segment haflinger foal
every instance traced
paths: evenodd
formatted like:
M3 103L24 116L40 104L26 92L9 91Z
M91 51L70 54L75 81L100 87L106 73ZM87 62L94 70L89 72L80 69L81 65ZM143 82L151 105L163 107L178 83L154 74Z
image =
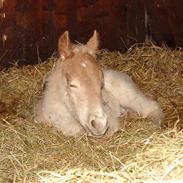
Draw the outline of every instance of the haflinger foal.
M96 59L96 53L98 50L99 39L98 41L98 33L94 31L93 35L85 45L81 44L72 44L69 38L69 32L65 31L58 40L58 47L59 57L53 69L47 79L44 93L36 108L35 122L44 122L50 124L60 131L66 136L78 136L85 133L90 136L99 138L105 136L110 136L120 129L120 125L119 116L125 116L128 112L128 110L132 111L142 117L151 119L156 125L160 126L164 118L164 115L160 106L157 102L146 96L142 93L127 74L111 70L102 70L99 65Z

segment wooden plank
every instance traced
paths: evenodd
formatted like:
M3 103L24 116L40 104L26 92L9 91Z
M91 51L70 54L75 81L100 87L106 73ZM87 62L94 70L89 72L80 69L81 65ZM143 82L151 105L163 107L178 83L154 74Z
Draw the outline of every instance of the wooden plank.
M167 14L168 14L168 22L170 26L171 30L173 34L174 40L175 41L174 46L176 46L183 47L183 42L182 38L183 32L183 28L182 24L183 20L182 9L183 5L183 1L179 0L180 1L174 1L168 0L166 3L164 2L163 6L165 6ZM169 45L172 46L174 45Z
M145 38L145 12L144 1L142 0L137 1L129 0L127 4L127 47L129 47L138 42L143 42Z
M10 61L13 59L13 56L12 56L15 51L14 50L14 41L15 27L15 23L14 19L15 15L15 10L16 0L9 1L7 0L3 2L3 3L1 6L1 13L5 15L2 18L1 16L1 20L0 25L1 23L0 30L0 69L1 69L8 66Z
M0 68L8 66L8 62L14 59L18 59L21 64L27 64L39 62L39 57L43 60L49 57L57 47L57 41L61 33L65 30L70 30L71 40L77 40L80 42L86 42L93 32L94 29L97 29L101 36L101 47L111 50L116 50L125 51L132 45L135 43L144 41L147 30L154 41L160 45L164 42L170 46L183 46L183 24L182 26L183 18L182 9L183 5L183 1L176 1L168 0L164 1L160 0L140 0L136 1L132 0L86 0L76 0L74 1L68 0L5 0L3 5L0 9ZM146 23L145 21L145 14L148 16Z
M155 0L151 1L145 1L145 6L146 6L149 18L149 22L150 30L152 37L152 38L156 43L160 45L164 43L171 47L179 46L183 46L182 33L183 35L183 28L182 24L183 18L182 13L181 13L183 5L183 1L173 1L169 0L165 1L158 0Z

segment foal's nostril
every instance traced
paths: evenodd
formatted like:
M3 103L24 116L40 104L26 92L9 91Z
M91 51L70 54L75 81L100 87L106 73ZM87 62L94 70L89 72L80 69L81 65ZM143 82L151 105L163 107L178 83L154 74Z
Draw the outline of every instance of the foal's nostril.
M95 120L91 120L91 126L96 129L97 128L97 124Z
M107 130L108 128L108 124L107 117L104 115L91 115L88 122L86 126L87 128L87 132L88 130L90 135L91 133L91 136L103 136Z

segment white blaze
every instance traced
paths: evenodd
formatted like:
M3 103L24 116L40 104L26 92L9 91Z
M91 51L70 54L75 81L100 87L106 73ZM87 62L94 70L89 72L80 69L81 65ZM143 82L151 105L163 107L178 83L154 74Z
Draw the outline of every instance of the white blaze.
M81 63L81 66L85 68L88 66L84 63Z

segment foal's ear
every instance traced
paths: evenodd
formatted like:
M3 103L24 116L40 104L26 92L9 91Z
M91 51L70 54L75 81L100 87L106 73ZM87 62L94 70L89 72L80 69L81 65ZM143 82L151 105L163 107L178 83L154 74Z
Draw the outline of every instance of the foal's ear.
M69 36L69 32L67 31L65 31L60 37L58 41L58 51L61 58L64 59L68 57L71 53L71 44Z
M99 45L99 37L98 39L99 36L97 31L95 29L93 35L86 44L86 46L90 49L95 53L98 49Z

